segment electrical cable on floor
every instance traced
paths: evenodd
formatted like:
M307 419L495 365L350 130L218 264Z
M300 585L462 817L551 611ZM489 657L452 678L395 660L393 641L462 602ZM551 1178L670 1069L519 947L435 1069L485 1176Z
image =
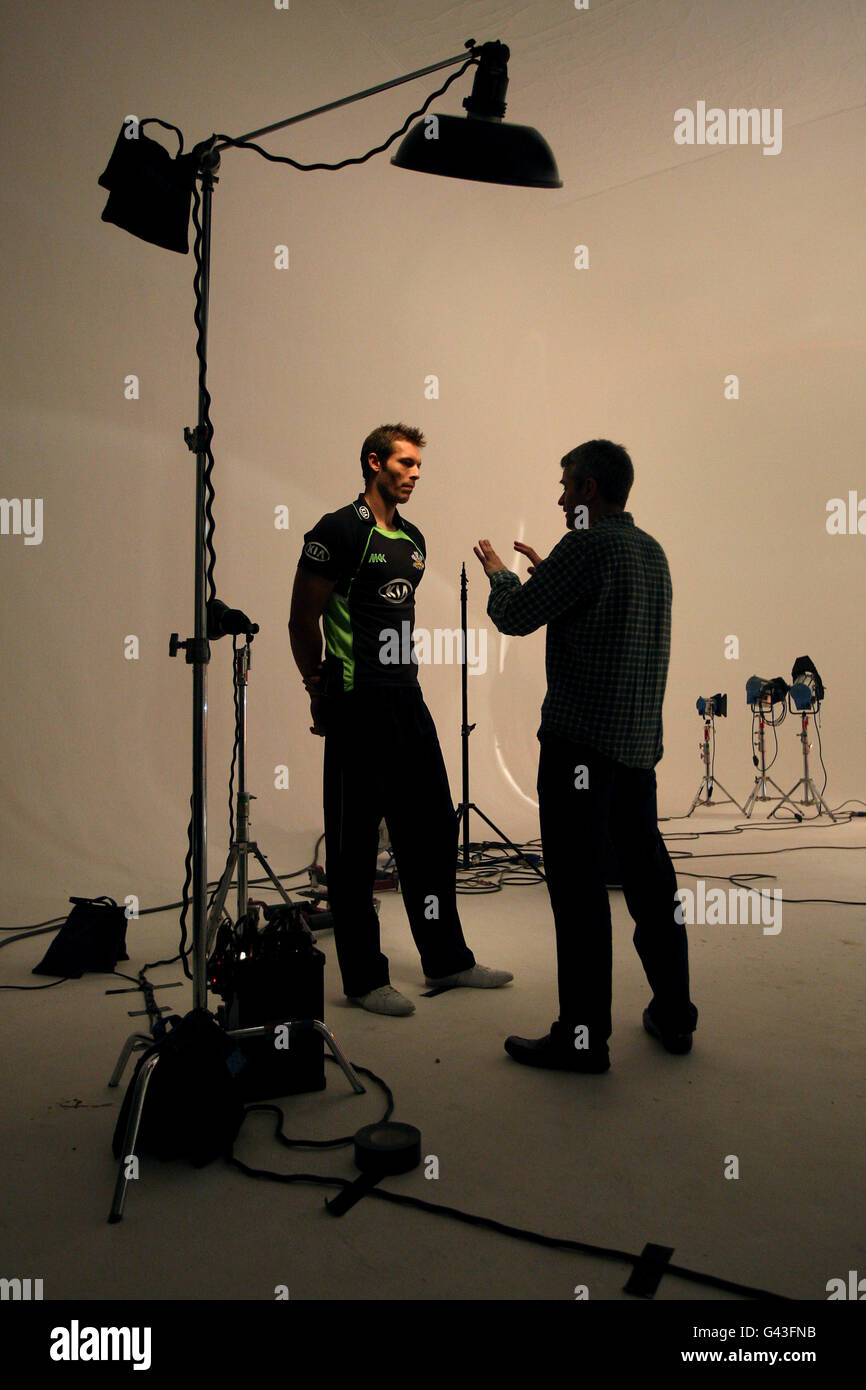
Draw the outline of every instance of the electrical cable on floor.
M642 1256L610 1248L542 1234L412 1196L388 1192L379 1186L371 1189L368 1196L442 1216L550 1248L566 1249L637 1265ZM496 844L478 846L478 859L465 875L463 891L500 891L506 872L511 882L540 882L535 876L510 868L522 861ZM749 1298L789 1301L784 1296L668 1263L663 1272ZM228 1161L248 1176L284 1183L304 1183L343 1189L351 1185L350 1179L309 1174L283 1174L251 1168L232 1154ZM866 846L842 846L795 845L771 850L749 850L701 854L685 850L675 856L677 863L691 859L763 856L818 849L861 850ZM284 1115L278 1106L259 1104L245 1107L245 1113L273 1111L280 1116L275 1135L285 1146L328 1149L351 1144L354 1136L322 1141L291 1140L283 1134ZM744 833L748 829L782 830L786 826L747 826L710 830L695 830L669 836L672 840ZM21 939L49 931L66 919L58 918L25 929L1 928L16 934L0 942L0 947ZM742 872L728 876L704 875L758 892L742 879L776 877ZM355 1069L381 1086L387 1095L386 1120L393 1111L393 1097L386 1083L369 1070L356 1065ZM785 899L790 902L864 906L862 900L808 899ZM299 877L318 867L316 858L323 836L318 837L312 864L290 874L278 875L280 879ZM62 979L38 986L0 986L0 989L43 989L67 982ZM180 903L140 910L139 916L166 911ZM140 985L151 965L143 968L137 981L119 971L113 973ZM539 841L531 841L516 847L522 852L537 850ZM252 885L268 888L268 880L250 880ZM495 872L500 876L494 885L484 875ZM700 876L682 867L679 871L687 877ZM848 813L848 824L856 813ZM168 960L155 965L176 963Z
M635 1267L643 1257L629 1252L561 1237L550 1236L446 1205L431 1202L411 1195L392 1193L377 1185L364 1194L395 1204L450 1218L477 1227L549 1248L569 1250L627 1263ZM753 1299L772 1301L792 1301L786 1296L665 1262L664 1274L674 1274L686 1280ZM286 1184L306 1184L344 1189L352 1185L352 1179L303 1173L281 1174L271 1170L254 1168L235 1157L233 1147L225 1160L249 1177ZM271 1111L280 1115L276 1136L287 1147L331 1148L347 1146L353 1142L354 1136L328 1141L307 1141L289 1140L282 1134L283 1114L279 1106L259 1104L245 1107L245 1114L254 1111ZM352 1068L372 1080L385 1091L388 1101L385 1120L393 1110L393 1096L386 1083L371 1071L352 1062Z
M695 858L757 857L815 850L863 851L864 845L789 845L771 850L745 850L716 854L676 849L677 842L713 837L741 835L749 831L781 833L794 826L790 823L741 824L716 829L702 828L667 832L663 837L679 873L685 876L711 878L739 887L750 886L739 881L746 875L736 873L728 876L700 875L684 867L685 862ZM518 867L522 860L496 842L470 846L474 860L468 871L457 865L457 892L463 894L500 892L503 887L542 882L537 876ZM0 942L0 949L16 941L45 933L62 925L66 917L59 917L25 927L0 926L0 932L14 933ZM325 837L321 833L316 842L312 862L303 868L275 876L282 881L322 873L317 854ZM789 903L865 906L864 900L785 897ZM541 864L540 839L517 844L518 853L537 857ZM138 910L138 918L171 910L183 905L180 901ZM264 891L277 891L267 878L250 879L248 884ZM144 964L143 971L177 963L181 953L172 958ZM808 823L821 830L834 830L840 822L819 822L813 817ZM848 804L865 805L859 798L849 798L833 810L835 816ZM0 985L0 989L45 989L53 985L27 986ZM845 812L844 825L864 816L866 812ZM659 817L659 824L669 824L687 817ZM212 890L218 886L218 879L207 884Z

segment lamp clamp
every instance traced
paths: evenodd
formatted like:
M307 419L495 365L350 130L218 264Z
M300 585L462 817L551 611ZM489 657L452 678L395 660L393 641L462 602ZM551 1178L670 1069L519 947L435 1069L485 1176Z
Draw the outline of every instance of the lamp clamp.
M209 438L209 432L207 426L203 424L199 424L192 428L184 427L184 440L192 453L197 454L206 452Z

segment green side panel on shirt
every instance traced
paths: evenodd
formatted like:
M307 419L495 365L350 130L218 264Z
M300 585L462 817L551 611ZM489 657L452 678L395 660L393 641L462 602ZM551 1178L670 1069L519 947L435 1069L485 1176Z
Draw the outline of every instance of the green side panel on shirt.
M353 637L347 599L340 598L332 594L324 611L323 621L327 654L340 658L342 663L344 691L353 689L354 685L355 666L353 646Z
M345 600L333 593L323 614L323 622L327 652L341 659L343 671L343 692L354 689L355 679L355 664L352 627L348 604L354 579L362 566L367 553L374 528L370 530L358 567L349 584Z

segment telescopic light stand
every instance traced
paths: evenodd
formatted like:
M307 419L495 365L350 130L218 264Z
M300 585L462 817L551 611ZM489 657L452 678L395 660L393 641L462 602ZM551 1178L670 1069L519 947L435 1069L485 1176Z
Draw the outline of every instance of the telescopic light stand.
M808 724L810 713L819 711L820 705L815 711L807 710L801 711L801 731L798 736L801 742L804 762L804 773L788 794L789 798L793 796L802 785L804 789L804 796L798 799L798 804L805 806L817 805L818 809L817 813L818 817L825 811L834 824L838 819L831 810L814 783L810 775L808 756L811 746L808 735ZM775 815L776 807L770 814L770 818Z
M712 733L713 748L715 744L714 715L707 714L704 718L704 733L700 749L704 767L704 775L686 817L690 816L699 804L704 806L724 804L729 801L736 806L743 814L747 814L742 806L732 797L718 780L710 775L710 737ZM725 794L721 801L712 797L716 787L721 789ZM706 798L702 796L706 789Z
M462 710L461 741L462 747L462 800L456 811L457 820L462 822L463 842L462 855L458 853L458 861L464 869L470 868L469 812L473 811L494 830L499 839L511 849L517 857L528 865L539 878L546 881L545 875L489 818L482 810L469 800L469 737L476 725L468 723L467 610L467 576L464 562L461 568L461 658Z
M236 811L236 837L230 847L225 867L211 907L208 921L207 956L210 957L223 912L225 902L237 867L237 921L246 914L248 906L248 854L253 854L287 905L292 906L290 898L255 841L249 839L250 801L256 798L246 791L247 686L251 664L251 644L254 634L247 632L244 645L234 652L234 676L235 706L238 713L238 785Z
M760 699L757 703L759 722L759 733L758 738L760 761L760 770L755 779L754 787L743 809L746 817L750 818L756 801L778 800L780 806L786 802L793 808L795 815L800 816L794 804L773 779L767 776L765 754L765 719L764 706L765 702L772 710L772 701ZM777 790L779 797L766 796L766 788L768 784ZM753 752L753 761L757 767L758 761Z
M212 431L209 421L209 396L206 380L213 188L220 159L218 150L202 146L197 176L202 186L201 251L197 350L199 390L197 427L183 431L186 444L196 457L194 588L194 637L181 642L173 633L169 653L173 657L184 647L188 664L193 666L193 754L190 845L192 864L192 964L193 1010L208 1010L207 963L208 927L207 892L206 761L207 708L207 667L211 656L207 632L206 551L208 536L206 473ZM154 1053L140 1068L133 1093L108 1223L121 1221L128 1179L137 1165L132 1165L147 1089L160 1054ZM321 1020L286 1020L257 1027L227 1032L230 1037L242 1039L275 1035L277 1028L312 1029L322 1034L356 1095L366 1090ZM151 1045L154 1040L138 1033L127 1039L109 1084L115 1086L132 1052ZM246 855L239 853L238 857L245 877Z

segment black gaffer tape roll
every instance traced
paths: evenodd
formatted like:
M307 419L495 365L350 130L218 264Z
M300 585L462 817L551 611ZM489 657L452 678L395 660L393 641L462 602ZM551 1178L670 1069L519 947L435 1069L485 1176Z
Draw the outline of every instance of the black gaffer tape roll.
M407 1172L419 1165L421 1161L421 1135L419 1130L412 1125L396 1122L383 1122L366 1126L356 1133L354 1140L356 1165L361 1172L379 1177Z

